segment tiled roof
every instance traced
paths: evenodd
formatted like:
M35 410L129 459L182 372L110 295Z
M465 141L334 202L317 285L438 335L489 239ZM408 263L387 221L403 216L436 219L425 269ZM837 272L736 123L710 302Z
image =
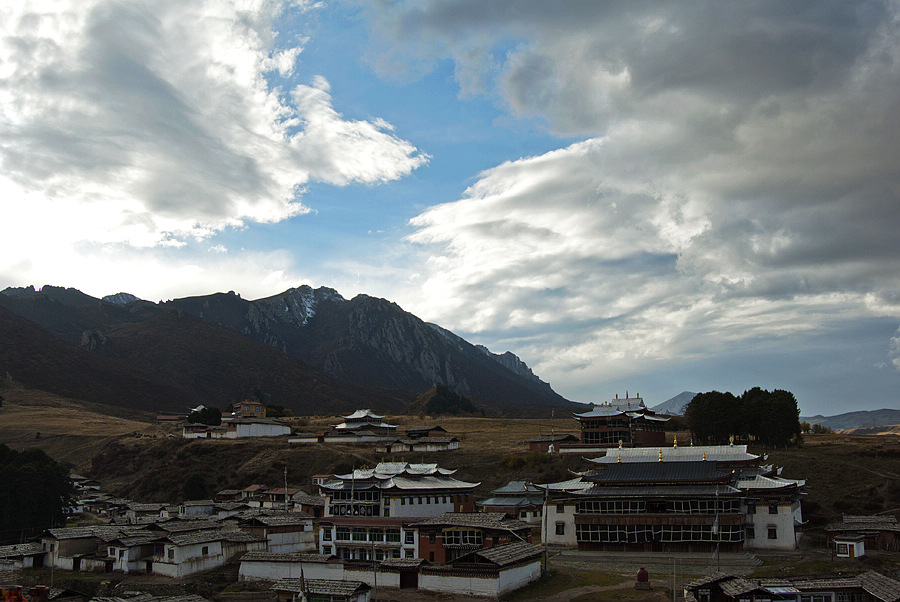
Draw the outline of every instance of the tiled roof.
M730 470L718 469L714 462L692 461L665 461L665 456L663 461L652 461L608 464L605 470L598 470L581 473L585 480L601 483L618 482L666 483L692 481L716 481L726 479L732 475Z
M475 561L476 563L479 558L501 567L507 566L527 560L538 558L543 554L542 549L538 546L525 542L515 542L487 548L483 548L460 557L449 564L463 564Z
M260 551L251 551L243 555L241 561L270 562L285 562L324 563L337 558L334 555L313 553L279 553Z
M900 532L900 524L895 516L870 516L850 515L844 514L841 522L831 523L826 527L826 531L885 531Z
M624 486L596 486L573 492L578 495L590 496L619 497L627 498L632 497L646 497L669 496L673 497L686 496L706 496L739 494L740 490L726 484L713 485L703 484L701 485L669 485L647 486L640 485Z
M299 593L304 591L308 594L327 596L345 597L360 592L364 592L370 590L371 586L359 581L329 580L331 579L305 579L302 583L300 579L281 579L274 584L271 589L275 591L281 591Z
M346 420L368 418L376 419L381 420L384 416L374 414L371 410L367 409L360 409L350 415L342 417Z
M0 546L0 558L7 558L44 553L43 545L39 543L23 543L14 545Z
M589 459L590 462L602 464L617 463L648 462L657 461L661 450L665 462L701 461L705 457L708 462L723 461L741 461L758 460L759 456L748 453L746 445L713 445L711 446L699 446L619 448L614 448L607 451L605 456Z
M549 442L572 441L577 441L577 437L571 434L556 434L554 435L540 435L530 440L530 442Z
M217 541L223 541L227 539L228 533L216 530L218 531L202 531L177 535L171 534L164 538L176 545L180 546Z
M220 529L221 525L217 522L208 520L172 520L170 521L158 521L154 524L161 530L173 534L193 531L210 530Z
M291 513L278 515L261 515L248 517L241 519L241 523L250 523L255 522L267 526L288 526L305 525L312 522L312 517L302 512Z
M523 481L509 481L508 483L491 491L494 494L499 494L504 493L513 494L536 493L543 494L543 490L539 489L529 482Z
M448 512L439 516L430 518L417 522L415 526L430 525L447 525L506 530L512 531L532 527L529 523L513 518L502 512L472 512L468 513Z
M496 496L477 503L480 506L540 506L543 502L543 495L506 496L500 497Z

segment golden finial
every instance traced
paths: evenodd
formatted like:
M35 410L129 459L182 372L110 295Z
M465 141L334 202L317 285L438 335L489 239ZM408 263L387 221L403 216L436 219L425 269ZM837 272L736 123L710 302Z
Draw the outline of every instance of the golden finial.
M702 460L704 461L708 460L707 459L705 452L705 450L702 455Z
M674 436L673 444L673 448L677 448L678 447L677 436L678 435Z
M617 459L617 463L621 463L621 454L619 454Z
M734 441L735 439L734 435L730 435L729 439L729 443L732 447L734 445Z
M621 439L619 439L618 444L619 449L622 449L623 447L623 440Z
M661 449L660 448L658 458L659 462L662 462L663 460L663 454Z

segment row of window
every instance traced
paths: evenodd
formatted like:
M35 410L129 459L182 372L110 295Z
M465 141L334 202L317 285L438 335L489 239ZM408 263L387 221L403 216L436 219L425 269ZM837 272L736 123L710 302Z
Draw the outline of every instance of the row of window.
M339 490L332 492L331 496L332 500L347 501L345 500L366 501L379 501L381 498L381 494L380 490L354 490Z
M583 442L586 444L602 444L609 445L618 443L620 441L630 442L630 434L626 431L604 431L600 432L594 431L585 431L583 434Z
M778 538L777 531L777 527L773 526L767 526L767 539L774 540ZM746 539L756 539L756 532L754 526L747 526L745 530L746 535Z
M338 541L377 542L398 543L401 541L401 530L398 528L364 528L336 527L334 535L334 539ZM404 542L408 544L413 544L415 533L412 531L404 531ZM332 541L332 533L331 529L325 529L321 532L323 541Z
M720 525L715 532L711 525L586 525L578 524L576 528L576 538L579 543L641 543L658 542L669 543L692 542L742 542L744 538L744 529L739 525Z
M778 514L778 502L769 502L768 505L768 514ZM747 502L747 514L756 514L756 502Z
M330 513L334 516L379 516L379 507L374 504L332 504L330 507Z
M694 514L735 513L740 512L740 501L736 499L703 499L699 500L671 500L667 501L625 500L595 500L581 501L576 504L576 514L622 514L653 513ZM565 511L564 505L560 504L556 510L561 513Z
M362 548L355 549L342 547L333 548L332 546L324 546L322 549L324 554L333 554L344 560L376 560L381 561L387 558L414 558L414 550L410 549L405 549L401 551L399 548L385 550L378 548L373 550Z

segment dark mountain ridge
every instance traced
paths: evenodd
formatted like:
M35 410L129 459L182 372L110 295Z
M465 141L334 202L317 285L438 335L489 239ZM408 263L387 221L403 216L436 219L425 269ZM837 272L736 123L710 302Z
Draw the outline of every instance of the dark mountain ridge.
M255 394L301 413L348 410L356 407L372 407L380 411L397 411L417 394L439 383L473 399L490 411L509 412L572 405L532 373L513 353L498 355L473 345L437 325L428 324L389 301L361 294L348 301L332 289L301 287L251 302L232 292L178 299L156 304L122 293L99 300L72 289L44 286L39 292L30 287L0 291L0 304L47 329L66 342L130 366L169 385L187 390L219 407Z

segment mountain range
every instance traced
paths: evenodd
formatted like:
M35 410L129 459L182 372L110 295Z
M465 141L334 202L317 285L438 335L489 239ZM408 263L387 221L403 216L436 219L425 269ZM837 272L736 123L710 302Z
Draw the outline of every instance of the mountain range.
M79 398L96 396L79 383L89 374L89 382L106 383L108 394L87 400L152 410L176 410L198 401L220 407L249 397L290 408L295 414L336 413L363 407L397 413L420 393L441 384L491 413L534 415L553 407L579 407L556 393L512 353L496 354L470 343L442 327L425 322L390 301L364 295L345 300L335 289L301 286L264 299L245 300L233 292L182 298L154 304L123 292L98 299L71 288L44 286L0 290L0 328L0 372L26 384ZM22 348L10 342L31 337L39 343ZM55 368L40 369L45 360Z

